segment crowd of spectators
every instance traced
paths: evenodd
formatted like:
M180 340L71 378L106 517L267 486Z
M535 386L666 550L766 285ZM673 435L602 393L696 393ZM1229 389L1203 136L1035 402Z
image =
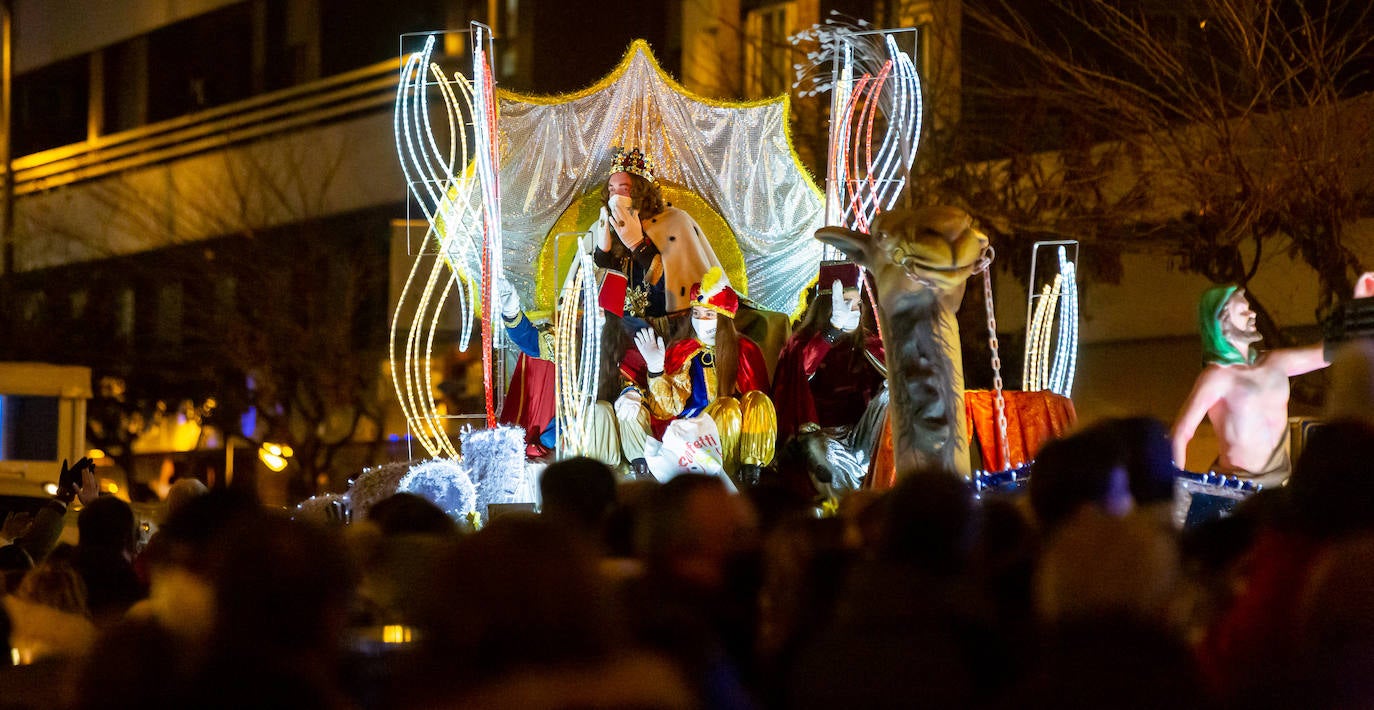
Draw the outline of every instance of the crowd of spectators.
M0 667L0 708L408 708L413 707L606 708L1155 707L1362 707L1374 694L1374 431L1356 419L1331 422L1311 434L1287 486L1250 495L1229 514L1180 531L1174 524L1174 470L1163 425L1147 418L1101 422L1048 444L1035 463L1027 492L975 492L964 479L933 471L911 472L890 492L854 492L830 515L819 515L814 501L767 482L735 495L716 477L686 474L667 481L621 481L591 458L550 464L541 478L542 511L499 515L474 532L421 497L398 493L350 524L293 519L230 488L180 490L153 537L139 550L133 515L125 502L73 489L0 549L6 592L0 626L17 664ZM58 547L50 527L79 498L79 544Z

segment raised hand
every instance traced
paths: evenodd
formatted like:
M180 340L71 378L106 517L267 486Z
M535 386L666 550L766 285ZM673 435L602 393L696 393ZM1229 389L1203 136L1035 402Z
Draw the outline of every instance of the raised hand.
M637 348L645 360L647 370L651 373L663 373L666 349L663 339L656 335L652 329L644 328L635 335L634 341Z
M25 535L32 526L33 516L25 511L10 511L6 516L3 523L3 529L0 529L0 539L6 542L12 541Z
M81 482L76 495L84 507L99 498L99 486L97 478L95 474L95 467L93 463L88 466L80 470L80 478Z
M631 199L621 196L613 196L610 203L611 211L611 225L622 243L632 251L644 240L642 225L637 212L631 208Z
M592 226L593 236L595 237L597 247L602 251L610 251L612 247L612 237L611 218L605 205L602 205L599 212L598 221Z
M856 308L852 308L850 302L844 298L843 286L839 279L835 279L832 284L831 293L831 315L830 322L833 327L844 332L851 332L859 326L860 311Z
M498 275L498 302L500 311L503 317L508 320L513 320L517 318L521 310L521 305L518 296L513 287L504 275Z

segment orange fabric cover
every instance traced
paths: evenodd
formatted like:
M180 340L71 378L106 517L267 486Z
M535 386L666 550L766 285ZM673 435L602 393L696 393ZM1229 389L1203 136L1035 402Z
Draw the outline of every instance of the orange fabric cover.
M1062 435L1076 423L1076 413L1071 399L1048 391L1030 392L1003 390L1006 411L1008 447L1013 464L1023 464L1032 460L1046 441ZM1002 471L1010 467L1002 458L997 432L995 393L990 390L965 391L965 409L969 431L977 434L985 470ZM895 462L889 418L884 424L877 448L873 454L866 487L879 490L890 488L896 484Z
M1007 421L1007 434L1010 462L1003 461L1000 443L998 439L995 394L992 390L973 390L965 392L965 409L970 431L977 434L985 471L1001 471L1030 462L1046 441L1062 435L1076 423L1076 413L1072 402L1069 398L1047 391L1003 391Z

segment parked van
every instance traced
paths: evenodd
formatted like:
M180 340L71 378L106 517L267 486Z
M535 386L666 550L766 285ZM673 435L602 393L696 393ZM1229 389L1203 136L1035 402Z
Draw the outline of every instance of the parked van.
M86 403L92 396L91 370L87 367L21 362L0 362L0 507L5 511L34 507L54 494L63 459L74 462L86 455Z

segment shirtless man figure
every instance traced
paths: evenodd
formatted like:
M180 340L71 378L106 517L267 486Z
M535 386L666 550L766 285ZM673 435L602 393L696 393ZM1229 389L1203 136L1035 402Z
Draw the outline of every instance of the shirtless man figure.
M1289 378L1328 366L1322 343L1259 353L1253 347L1262 339L1256 328L1256 317L1242 289L1236 286L1220 286L1205 292L1199 305L1199 321L1206 364L1171 429L1175 465L1184 466L1188 444L1204 416L1210 420L1219 442L1219 455L1210 468L1216 472L1240 476L1268 486L1280 484L1287 478L1291 469L1288 453L1288 422ZM1354 294L1358 298L1374 294L1374 280L1368 273L1360 278Z

